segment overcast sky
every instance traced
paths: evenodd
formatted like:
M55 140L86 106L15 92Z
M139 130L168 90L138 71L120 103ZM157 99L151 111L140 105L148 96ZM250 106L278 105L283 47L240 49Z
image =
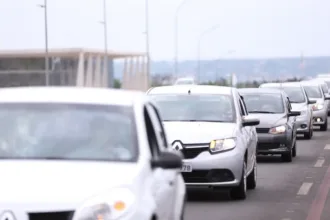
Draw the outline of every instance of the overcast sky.
M330 0L187 0L179 14L179 60L196 59L197 55L198 42L202 33L217 24L219 28L204 35L201 41L201 55L203 59L215 58L270 57L297 56L303 51L305 56L322 55L330 55ZM102 20L102 0L48 0L49 42L49 48L57 48L80 47L101 49L103 45L103 26L98 22ZM44 48L44 17L43 10L36 5L42 4L44 0L0 0L0 49ZM108 35L109 49L125 51L145 51L145 0L107 0L108 8ZM172 60L174 55L174 21L175 13L182 0L149 0L150 44L151 55L153 60ZM236 51L229 54L228 51Z

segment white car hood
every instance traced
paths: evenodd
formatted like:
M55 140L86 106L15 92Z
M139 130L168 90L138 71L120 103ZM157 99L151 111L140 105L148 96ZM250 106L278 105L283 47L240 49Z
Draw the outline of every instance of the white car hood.
M123 185L129 183L133 183L133 179L137 171L136 164L96 162L60 161L54 161L4 160L0 162L1 183L0 192L0 209L10 206L11 208L16 207L24 208L24 210L42 211L59 210L73 210L91 197L95 196L114 187Z
M185 144L202 143L208 143L216 139L231 137L235 134L236 124L234 123L227 123L205 122L163 122L164 126L167 136L169 143L173 143L173 141L178 140Z

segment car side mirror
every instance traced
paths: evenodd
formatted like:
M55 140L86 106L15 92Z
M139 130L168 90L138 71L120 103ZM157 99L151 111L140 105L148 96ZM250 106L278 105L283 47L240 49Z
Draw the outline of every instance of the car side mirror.
M151 160L151 167L154 168L173 169L181 169L182 165L182 156L176 153L167 151L163 151L165 152L161 152L158 158L155 158Z
M290 117L299 116L301 115L301 112L299 111L292 111L288 113L289 118Z
M308 100L308 104L316 104L317 101L315 100Z
M260 124L260 120L256 118L246 117L245 116L242 120L242 124L244 127L247 126L256 126Z
M326 94L324 98L326 100L330 100L330 95Z

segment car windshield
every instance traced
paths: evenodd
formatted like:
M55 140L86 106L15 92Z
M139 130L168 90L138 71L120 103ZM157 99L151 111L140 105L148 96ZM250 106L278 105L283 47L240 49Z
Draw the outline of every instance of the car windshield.
M222 122L234 122L236 119L235 115L235 111L232 100L230 95L152 95L152 96L160 110L162 117L163 121L199 121Z
M324 84L321 84L321 87L324 94L327 94L328 92L328 87L326 83L322 83Z
M308 97L311 98L322 98L322 94L320 88L317 86L309 86L305 85L307 86L303 86L305 90Z
M275 114L280 113L284 113L284 107L282 98L281 94L270 94L264 93L266 94L257 93L259 94L243 94L245 104L249 113L271 113Z
M133 111L131 107L126 107L106 105L93 105L49 103L45 104L38 103L32 104L17 103L7 104L0 104L0 118L1 122L0 133L0 159L44 159L77 160L113 161L132 162L137 160L138 152L134 122Z
M330 88L330 81L325 81L326 85L327 83L328 88Z
M283 87L283 91L287 94L290 100L290 102L295 103L304 103L306 101L304 93L301 87Z

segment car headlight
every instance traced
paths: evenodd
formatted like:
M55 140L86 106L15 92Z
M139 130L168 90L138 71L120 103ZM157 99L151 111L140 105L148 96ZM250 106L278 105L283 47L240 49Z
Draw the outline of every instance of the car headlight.
M283 125L275 127L274 127L269 130L269 133L274 134L280 134L285 133L286 129L287 128Z
M312 107L312 109L313 111L320 110L324 108L324 105L322 104L314 104Z
M129 190L125 188L119 188L113 190L105 195L99 196L89 200L80 207L75 213L72 220L114 220L120 218L128 212L132 207L135 201L135 197L133 193Z
M220 139L211 141L210 146L209 148L211 153L215 153L224 151L234 149L236 145L236 139L234 138L228 138L224 139Z

